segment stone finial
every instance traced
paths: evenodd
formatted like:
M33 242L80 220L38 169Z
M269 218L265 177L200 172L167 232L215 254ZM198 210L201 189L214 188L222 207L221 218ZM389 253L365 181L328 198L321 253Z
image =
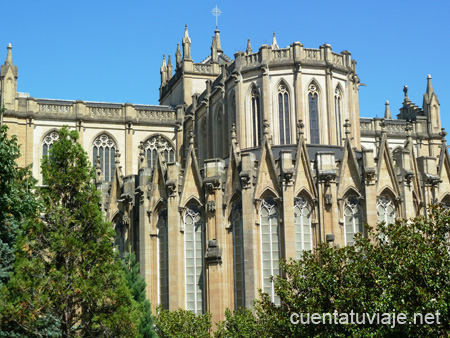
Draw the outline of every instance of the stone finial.
M162 64L160 70L162 71L166 71L167 69L165 57L164 53L163 55L163 59Z
M5 65L9 65L11 66L13 65L12 50L12 46L10 42L7 47L7 56L5 60Z
M413 128L411 123L409 121L406 125L405 129L407 136L407 137L411 137L412 132Z
M191 41L188 34L188 27L186 23L185 25L185 29L184 36L182 42L185 43L191 43Z
M144 143L145 142L141 141L139 147L138 145L139 151L139 156L144 156Z
M115 161L116 165L120 164L120 157L121 155L119 150L118 149L115 153Z
M385 104L385 113L384 118L387 119L392 119L389 103L388 99Z
M446 144L446 139L447 131L446 133L445 128L441 128L440 137L441 135L441 142L444 144Z
M194 143L194 134L192 128L191 128L188 134L189 141L189 145L193 147Z
M219 62L218 61L218 51L216 45L215 37L213 36L212 40L211 49L211 61L215 63Z
M428 73L427 80L427 88L426 93L431 95L434 91L431 79L432 79L431 75L429 74Z
M279 49L276 38L275 32L273 32L272 47L271 45L272 49L272 50Z
M250 43L250 39L248 39L246 51L247 54L251 54L252 52L251 44Z
M263 133L264 135L268 135L269 134L269 130L270 124L269 124L267 119L264 119L263 124Z
M231 139L233 143L237 140L236 128L236 124L234 123L233 122L230 133L231 135Z
M303 138L304 132L304 124L302 120L300 118L297 123L297 128L298 132L297 137L297 142L301 139Z
M171 57L169 53L168 57L167 72L167 80L171 80L170 79L172 76L173 64L172 66Z
M177 43L177 47L175 55L176 57L176 68L179 68L181 63L181 54L180 47L179 43Z
M103 181L104 179L103 173L101 169L101 160L100 156L97 156L95 170L95 179L96 183L99 183Z
M101 160L100 156L97 156L96 161L96 167L94 168L99 169L101 170Z
M404 100L405 102L410 101L410 100L408 96L408 87L406 84L403 89L404 95Z
M345 122L345 124L343 125L345 129L346 138L348 138L349 137L351 124L350 125L349 119L346 119Z
M157 148L159 152L164 146L162 140L163 142L163 140L161 136L158 136L157 139Z
M379 124L381 129L381 133L386 133L386 123L384 118L381 119Z

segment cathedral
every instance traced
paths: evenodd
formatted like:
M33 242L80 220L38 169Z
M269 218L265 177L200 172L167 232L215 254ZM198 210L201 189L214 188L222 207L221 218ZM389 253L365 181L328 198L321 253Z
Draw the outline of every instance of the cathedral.
M274 33L271 45L263 45L254 51L249 40L246 49L228 57L222 49L219 30L215 30L209 55L198 64L191 58L191 40L186 26L184 34L173 58L162 59L159 105L144 105L34 98L26 93L17 92L18 67L13 63L11 44L7 48L7 56L0 75L0 104L7 109L1 119L18 138L22 151L19 166L32 165L33 174L42 185L41 161L58 138L58 129L65 125L79 132L81 143L95 167L97 188L102 192L101 208L116 230L115 245L121 256L130 247L136 254L147 285L147 295L153 305L173 310L183 308L199 314L209 310L213 315L213 322L224 318L225 308L251 307L262 289L278 302L270 277L280 273L278 263L281 258L299 258L304 250L310 250L321 241L336 247L352 245L355 233L366 233L365 223L375 227L378 222L392 223L397 218L407 218L426 214L426 205L439 203L450 206L450 160L444 132L441 128L439 101L428 74L422 108L411 102L406 85L399 113L393 116L387 101L383 118L360 118L358 93L361 83L356 70L356 62L349 51L334 52L329 44L307 49L299 41L280 49Z

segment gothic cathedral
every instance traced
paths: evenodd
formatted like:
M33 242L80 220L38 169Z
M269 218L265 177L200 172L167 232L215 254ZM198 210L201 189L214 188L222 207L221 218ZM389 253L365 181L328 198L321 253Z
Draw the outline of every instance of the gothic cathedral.
M375 227L378 222L424 215L428 204L435 203L450 205L450 158L440 120L440 106L429 75L421 109L411 102L405 86L403 104L397 117L393 118L387 101L384 118L361 118L359 112L358 91L361 84L350 52L335 53L327 43L314 50L296 42L285 48L279 48L274 34L272 43L253 51L249 40L245 52L239 50L232 59L222 51L219 30L214 31L210 54L203 62L195 63L191 57L191 41L186 26L181 45L177 46L173 65L170 55L161 65L160 105L142 105L32 98L29 94L17 92L18 67L13 64L11 44L7 49L7 56L0 75L0 104L6 108L3 119L22 144L21 166L33 164L33 174L42 183L40 168L41 160L58 138L57 130L64 124L79 131L81 142L96 169L96 184L102 195L102 210L116 230L115 244L121 255L130 247L137 254L147 285L147 295L153 305L175 310L181 307L197 313L212 311L214 322L223 318L226 308L251 307L261 288L277 302L270 276L279 274L279 258L299 258L303 250L310 250L321 241L333 246L352 245L355 232L365 233L364 223Z

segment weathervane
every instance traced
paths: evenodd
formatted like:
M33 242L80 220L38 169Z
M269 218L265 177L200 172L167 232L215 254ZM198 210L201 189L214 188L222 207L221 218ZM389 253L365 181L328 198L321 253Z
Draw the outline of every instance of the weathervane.
M211 11L212 13L216 18L216 29L218 29L218 18L222 12L217 6L216 4L216 7Z

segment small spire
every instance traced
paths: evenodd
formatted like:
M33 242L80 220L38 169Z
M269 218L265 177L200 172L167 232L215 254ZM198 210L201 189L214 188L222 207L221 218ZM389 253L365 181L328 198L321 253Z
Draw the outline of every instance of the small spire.
M117 165L120 164L120 157L121 155L119 151L117 150L115 153L115 162Z
M387 119L392 119L389 103L388 99L385 104L385 114L384 118Z
M188 134L189 141L189 145L193 147L194 145L194 134L192 128L191 128Z
M161 70L162 71L168 70L167 69L165 58L165 55L163 55L163 59L162 63Z
M248 39L246 52L247 54L251 54L252 52L251 44L250 43L250 39Z
M218 61L218 51L216 45L216 40L214 36L212 37L211 54L211 60L213 63L217 63Z
M274 49L278 49L279 48L277 42L275 32L273 32L272 48L274 51Z
M270 124L269 124L267 119L264 119L263 124L263 133L264 135L268 135L269 134L269 130Z
M441 128L440 137L441 135L441 140L442 144L446 144L446 139L447 131L446 133L445 128Z
M7 56L5 61L5 65L13 65L12 52L12 46L10 42L7 47Z
M223 51L221 47L220 36L220 32L217 28L214 33L215 33L215 37L214 40L216 48L218 53L223 53Z
M233 144L235 143L237 139L236 128L236 124L234 123L233 122L232 126L230 134L231 134L231 139Z
M189 37L188 31L188 27L186 23L185 28L184 36L182 42L185 43L191 43L191 41Z
M431 75L429 74L428 73L427 80L427 89L426 93L430 95L433 93L434 93L434 91L431 79L432 79Z
M179 43L177 43L177 47L175 55L176 57L176 68L179 68L181 63L181 54L180 47Z
M170 80L172 78L173 66L171 61L171 57L169 53L168 59L167 70L167 80Z

